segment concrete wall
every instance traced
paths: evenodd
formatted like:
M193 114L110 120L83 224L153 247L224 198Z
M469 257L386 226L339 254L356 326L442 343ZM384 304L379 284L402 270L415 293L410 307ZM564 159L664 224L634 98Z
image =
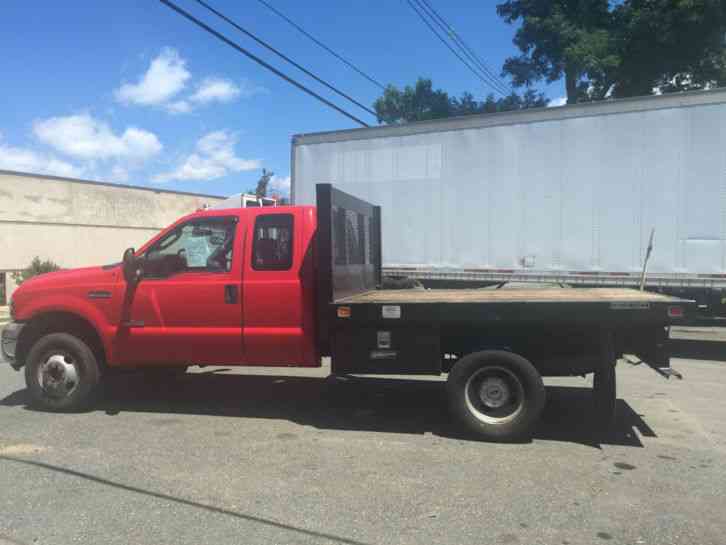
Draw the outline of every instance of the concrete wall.
M212 205L224 199L220 197L157 190L0 171L0 271L11 271L25 268L35 256L53 261L65 268L111 263L120 260L123 250L130 246L139 247L160 230L182 216L198 209L205 204ZM9 295L13 288L9 273L7 279Z

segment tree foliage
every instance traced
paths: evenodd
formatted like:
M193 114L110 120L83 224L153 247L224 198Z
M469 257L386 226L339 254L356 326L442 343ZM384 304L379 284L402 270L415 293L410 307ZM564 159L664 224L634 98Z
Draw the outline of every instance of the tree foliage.
M606 79L603 85L612 85L612 96L621 97L649 94L656 88L663 92L694 90L726 84L726 3L721 0L629 0L617 6L613 11L613 26L619 64L611 79Z
M503 111L546 106L548 101L543 94L530 89L521 95L514 93L506 97L497 99L491 93L484 101L479 101L470 93L464 93L459 97L450 97L447 92L440 89L434 89L431 79L419 78L414 86L406 86L403 90L389 84L374 104L379 122L391 124L419 121L482 113L493 113Z
M502 72L510 76L515 87L529 86L540 80L551 82L564 78L568 102L652 94L655 89L664 92L698 89L726 83L726 58L724 52L724 32L726 28L726 3L721 0L623 0L615 3L604 0L509 0L497 6L498 14L509 24L520 23L513 39L521 54L506 59Z
M275 173L267 170L263 167L261 176L257 183L254 193L258 199L262 198L267 196L267 192L268 186L271 180Z
M42 274L59 270L60 268L57 264L50 260L41 261L41 259L36 256L27 267L17 272L13 272L11 275L16 285L19 285L30 278Z

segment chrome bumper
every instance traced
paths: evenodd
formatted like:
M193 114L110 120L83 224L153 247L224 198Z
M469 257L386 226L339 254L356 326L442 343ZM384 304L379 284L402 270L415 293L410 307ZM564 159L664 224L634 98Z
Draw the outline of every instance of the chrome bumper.
M17 370L24 364L16 360L16 346L22 330L26 325L22 323L12 322L2 328L2 333L0 337L0 350L4 359L9 362L11 366Z

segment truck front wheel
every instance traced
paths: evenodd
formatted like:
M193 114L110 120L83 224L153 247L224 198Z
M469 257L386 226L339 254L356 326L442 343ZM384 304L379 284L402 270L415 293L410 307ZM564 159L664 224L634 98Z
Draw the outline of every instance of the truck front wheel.
M26 383L32 405L41 409L53 411L67 411L85 408L91 401L100 381L100 373L98 363L92 350L80 339L68 333L52 333L39 338L29 351L25 368Z
M491 350L473 353L464 357L452 368L447 381L447 393L452 414L466 430L483 439L495 441L511 441L520 439L530 435L543 410L545 402L545 390L541 376L530 362L517 354L498 350Z

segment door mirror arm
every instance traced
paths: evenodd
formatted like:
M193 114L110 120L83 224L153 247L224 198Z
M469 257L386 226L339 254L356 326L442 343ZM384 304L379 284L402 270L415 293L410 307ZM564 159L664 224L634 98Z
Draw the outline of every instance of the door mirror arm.
M136 257L134 248L129 248L124 251L122 262L122 266L124 278L129 286L135 286L140 282L143 276L143 269L141 261L138 257Z

